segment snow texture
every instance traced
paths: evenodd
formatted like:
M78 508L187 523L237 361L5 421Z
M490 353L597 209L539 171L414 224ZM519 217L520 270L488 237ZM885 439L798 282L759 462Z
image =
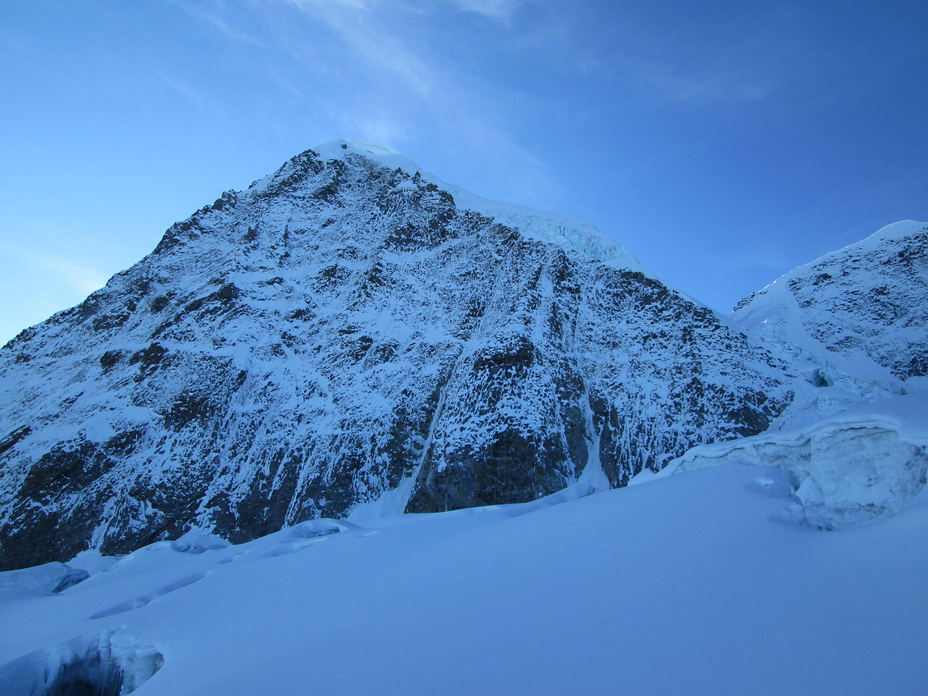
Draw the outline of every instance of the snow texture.
M585 497L575 488L530 503L384 518L372 527L345 526L337 533L308 538L290 528L244 544L192 554L178 552L166 541L137 550L57 596L0 587L0 694L22 696L53 667L111 651L124 673L135 675L139 696L252 696L256 694L508 695L633 694L713 696L923 694L928 678L928 605L923 601L928 564L928 499L921 493L895 516L849 530L823 533L792 522L789 476L778 470L728 464Z

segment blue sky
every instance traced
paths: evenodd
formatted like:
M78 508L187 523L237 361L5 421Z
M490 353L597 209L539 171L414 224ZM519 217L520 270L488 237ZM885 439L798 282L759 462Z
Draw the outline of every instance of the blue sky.
M152 250L167 227L230 189L242 189L303 149L337 138L377 141L399 150L439 177L486 197L569 213L591 222L629 248L656 275L720 311L789 270L900 219L928 220L928 8L924 1L735 3L721 0L604 2L521 0L140 0L136 2L3 0L0 14L0 341L74 303Z

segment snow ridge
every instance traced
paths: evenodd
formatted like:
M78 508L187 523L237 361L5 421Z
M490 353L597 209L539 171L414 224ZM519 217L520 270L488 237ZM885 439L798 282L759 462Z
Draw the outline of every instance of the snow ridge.
M615 261L619 266L643 272L640 262L623 246L606 235L593 225L566 214L550 211L539 211L521 205L486 199L447 182L424 170L406 156L384 145L346 140L336 140L313 148L322 158L339 160L353 154L362 156L393 169L399 168L411 175L418 174L423 180L451 193L458 208L462 210L471 210L502 224L520 231L523 236L554 243L577 252L594 261ZM400 184L400 189L411 185Z

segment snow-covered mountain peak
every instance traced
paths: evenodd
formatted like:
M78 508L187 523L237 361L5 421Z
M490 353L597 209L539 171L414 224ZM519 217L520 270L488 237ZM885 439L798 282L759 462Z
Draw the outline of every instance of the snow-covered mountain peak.
M552 243L581 254L593 261L609 262L618 267L646 273L639 261L622 245L591 224L565 213L537 210L517 204L487 199L446 181L425 170L407 156L383 144L340 139L324 143L304 152L288 162L275 173L253 183L249 189L251 196L260 195L276 182L284 180L293 173L296 166L308 156L326 162L335 161L348 162L353 156L360 157L392 170L400 169L411 179L399 185L395 191L409 190L413 180L433 185L452 194L454 202L460 210L470 210L519 231L523 236L543 242Z
M310 149L324 160L337 160L344 159L350 155L358 155L377 162L391 169L399 168L411 175L418 173L423 176L427 174L418 164L405 155L387 146L378 143L340 139L327 142ZM429 179L438 178L428 174Z
M907 243L908 238L928 232L928 222L922 222L910 220L903 220L885 226L861 240L850 244L837 250L829 252L810 262L798 266L782 276L761 291L761 293L778 282L788 281L804 274L812 268L835 261L840 262L849 256L888 251L889 247Z
M864 251L875 250L889 243L902 242L908 238L928 231L928 222L909 220L903 220L886 225L862 240L825 255L818 260L807 265L813 265L824 259L841 254L853 249Z
M400 154L368 144L339 142L301 153L244 192L229 192L168 230L154 252L74 308L20 334L0 352L0 559L8 567L69 557L89 545L121 553L155 538L174 538L194 525L239 540L319 517L344 517L359 505L420 512L531 500L587 478L620 487L643 468L657 469L695 444L761 432L791 403L796 375L711 312L641 271L632 257L590 225L564 215L488 201L401 164Z
M731 316L749 333L807 363L817 380L825 384L840 382L862 397L874 398L891 393L904 393L918 387L928 373L928 309L924 303L928 293L928 223L904 220L885 227L866 238L796 268L738 304Z

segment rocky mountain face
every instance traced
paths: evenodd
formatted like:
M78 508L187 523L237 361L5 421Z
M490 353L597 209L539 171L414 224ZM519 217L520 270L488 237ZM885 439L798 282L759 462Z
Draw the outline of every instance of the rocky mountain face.
M696 444L759 434L790 404L799 377L789 366L721 318L650 276L626 252L577 220L484 201L420 172L400 156L369 146L341 142L303 153L245 191L229 193L168 230L155 251L80 304L20 334L0 351L0 569L68 559L89 546L120 554L159 539L176 538L194 525L239 542L315 517L344 517L354 510L423 512L532 500L585 478L617 488L646 467L655 471Z
M734 312L733 319L788 360L807 362L814 380L823 386L839 383L868 398L883 392L902 394L911 390L911 379L928 377L928 225L906 220L886 227L867 238L791 271L766 288L739 303Z

